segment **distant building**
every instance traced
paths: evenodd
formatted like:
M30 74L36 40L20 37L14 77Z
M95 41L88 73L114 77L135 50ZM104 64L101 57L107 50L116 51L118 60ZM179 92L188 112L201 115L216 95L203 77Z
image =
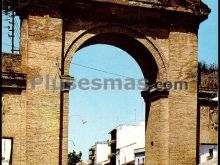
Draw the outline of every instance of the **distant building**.
M108 162L108 156L110 152L110 147L109 147L107 142L96 142L94 146L92 146L89 150L89 165L104 165L108 164L109 160Z
M111 141L110 139L109 144L111 147L111 153L109 157L110 159L110 164L113 165L120 165L124 164L128 165L130 164L134 164L135 161L134 150L139 148L143 148L145 145L145 122L143 121L136 125L121 125L117 127L110 132L111 136Z
M200 87L199 92L198 104L200 119L200 126L198 131L200 132L199 151L199 161L200 165L217 165L218 154L217 153L217 145L218 139L217 141L218 125L218 102L217 89L208 88L202 87Z
M201 144L200 147L200 164L207 164L212 161L210 160L217 160L218 157L217 144L216 145L212 144Z

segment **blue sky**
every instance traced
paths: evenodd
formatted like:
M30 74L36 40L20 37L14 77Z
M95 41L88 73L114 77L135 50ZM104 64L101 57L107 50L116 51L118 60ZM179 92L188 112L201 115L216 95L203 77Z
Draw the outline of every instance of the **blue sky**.
M90 90L81 90L77 88L77 89L70 92L70 114L80 115L83 119L89 121L85 124L80 123L80 117L76 116L70 117L69 128L69 139L73 140L75 144L75 147L71 142L69 146L69 152L73 149L83 151L83 157L86 161L88 154L88 147L90 147L97 141L106 141L109 137L108 133L115 127L120 124L134 124L139 121L144 119L144 103L139 90L133 90L129 91L123 90L96 90L98 91ZM105 45L94 45L82 49L76 53L73 59L74 63L78 63L103 70L138 79L143 77L141 70L132 57L122 50L113 46ZM87 78L89 79L98 78L102 79L107 78L124 78L116 76L73 65L71 65L70 74L74 76L77 81L82 78Z
M108 133L115 127L120 124L133 124L141 120L144 120L144 103L139 90L126 91L124 90L100 90L96 91L76 89L70 92L69 115L74 115L69 120L69 139L75 143L69 142L69 151L75 150L76 151L82 151L84 160L88 160L88 149L97 141L103 141L108 139L109 137ZM143 77L141 70L133 58L124 51L118 48L108 45L99 45L101 44L87 47L82 49L75 54L72 62L114 73L138 79ZM208 63L217 63L218 55L218 47L217 43L218 31L218 14L217 10L218 4L218 0L203 0L212 10L208 20L204 21L200 26L199 31L199 54L198 56L200 61L205 61ZM124 79L123 77L115 76L108 74L85 68L72 64L70 70L70 75L74 76L77 81L82 78L89 78L90 80L94 78L120 78ZM3 52L10 52L10 39L7 35L7 21L3 21ZM84 125L81 121L81 119L88 121ZM16 47L18 47L18 39L16 39ZM7 19L4 15L2 19Z
M204 61L208 63L217 63L218 59L218 17L218 0L203 0L203 2L207 4L211 10L211 14L209 16L208 20L207 20L200 24L199 33L199 38L198 36L199 41L199 45L198 52L199 61Z
M2 48L3 52L11 52L11 48L12 42L11 37L8 36L11 35L11 31L9 31L9 29L11 30L11 24L9 24L10 18L10 16L6 15L2 15ZM18 50L19 48L19 40L20 28L19 30L20 26L20 22L18 17L16 17L15 20L15 49ZM10 28L8 28L9 26Z

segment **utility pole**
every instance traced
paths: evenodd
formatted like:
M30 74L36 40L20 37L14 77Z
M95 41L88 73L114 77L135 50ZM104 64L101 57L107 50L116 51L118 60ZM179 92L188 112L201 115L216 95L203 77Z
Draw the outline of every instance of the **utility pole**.
M9 18L9 25L11 25L7 27L10 29L8 30L12 33L7 35L11 38L11 52L14 53L15 51L15 12L13 9L11 12L11 16L9 13L10 20Z
M15 32L15 13L12 9L12 30L11 28L12 33L11 38L12 36L12 46L11 51L13 54L15 49L14 45L14 41L15 35L14 36Z

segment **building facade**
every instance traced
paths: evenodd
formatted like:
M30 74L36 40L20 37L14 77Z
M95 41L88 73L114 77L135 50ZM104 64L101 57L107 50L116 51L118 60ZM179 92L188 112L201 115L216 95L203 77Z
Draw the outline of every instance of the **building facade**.
M96 142L94 146L92 146L89 150L89 164L92 165L103 165L107 164L108 161L108 157L110 152L110 148L107 142Z
M145 122L143 121L135 125L121 125L117 127L110 132L112 138L109 142L109 144L111 147L111 152L110 156L111 160L111 164L121 165L122 164L134 164L135 159L134 156L134 150L138 148L143 148L145 145Z
M218 112L219 114L218 105L218 89L217 91L218 83L218 72L217 68L215 69L200 70L202 68L199 68L199 74L200 79L199 84L198 102L198 106L199 126L198 124L199 139L198 144L199 142L199 147L198 151L199 157L199 163L202 164L209 164L213 165L217 164L217 160L218 158L217 154L218 136Z

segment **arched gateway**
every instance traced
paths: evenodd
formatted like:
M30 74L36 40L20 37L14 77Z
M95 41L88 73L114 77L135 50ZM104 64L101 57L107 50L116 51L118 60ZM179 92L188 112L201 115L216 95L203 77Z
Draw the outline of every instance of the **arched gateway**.
M198 155L197 142L197 86L196 82L197 70L197 58L198 28L200 23L208 17L209 9L200 0L182 1L141 0L90 0L86 1L80 0L70 1L66 0L60 1L52 1L33 1L18 6L17 12L21 17L21 72L27 74L27 87L19 93L22 100L21 119L22 132L17 141L20 147L15 149L18 153L15 157L15 164L50 165L67 165L68 121L68 90L55 90L53 86L53 79L59 80L70 81L69 72L70 62L76 51L86 46L98 43L114 45L128 52L137 62L142 70L144 76L153 86L157 81L174 83L180 81L188 83L188 90L175 90L165 91L157 90L153 87L146 91L141 92L146 104L146 165L177 165L196 164Z

